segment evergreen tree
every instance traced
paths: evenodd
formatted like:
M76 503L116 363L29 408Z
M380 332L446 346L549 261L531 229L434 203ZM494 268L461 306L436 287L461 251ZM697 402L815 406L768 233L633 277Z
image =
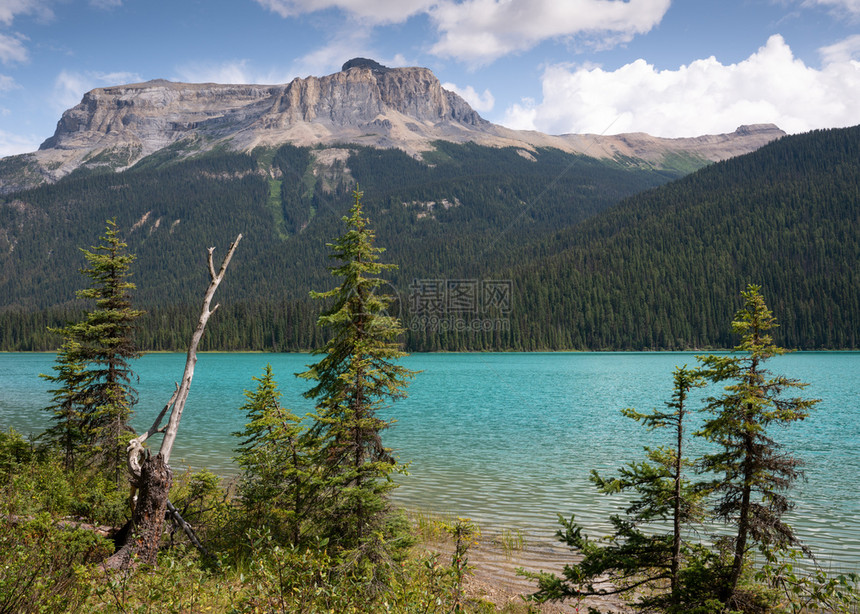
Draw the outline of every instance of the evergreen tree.
M682 527L695 520L701 519L698 496L684 475L686 467L690 464L684 457L685 420L689 414L688 399L691 390L705 385L699 372L685 367L676 367L673 376L674 390L672 400L666 404L669 411L653 411L648 414L639 413L633 409L624 409L624 414L651 429L668 427L674 431L674 448L660 447L654 450L646 449L650 463L631 464L628 470L622 470L621 477L610 481L603 481L596 477L596 482L603 492L614 492L632 488L641 494L641 498L628 511L636 521L646 522L671 518L673 528L669 571L672 600L677 605L680 591L679 581L683 540Z
M57 423L48 436L62 445L69 460L80 453L100 465L120 482L124 465L124 443L121 437L130 430L128 423L137 394L131 384L133 374L129 361L140 356L134 340L134 322L143 312L131 308L130 291L136 286L128 280L134 256L126 252L127 245L120 239L115 221L110 219L100 245L82 251L89 266L80 272L92 279L91 287L78 291L78 298L93 300L96 307L86 312L82 320L53 331L64 336L64 344L58 355L55 375L44 375L45 379L60 385L54 392L54 404L46 409L52 412Z
M357 553L357 558L377 562L388 552L382 536L390 510L385 494L392 488L391 473L399 469L398 463L381 441L381 432L391 426L391 421L380 418L377 413L388 403L405 395L405 386L414 373L395 362L404 355L397 341L403 330L397 318L385 313L392 297L376 292L383 282L377 275L396 266L378 262L382 248L374 246L374 234L362 212L361 192L355 190L349 216L343 218L349 229L331 245L332 257L340 262L329 270L342 280L339 286L327 292L311 294L316 298L333 300L332 305L319 317L318 324L329 332L330 338L323 348L314 352L324 357L299 376L317 382L304 396L317 402L311 433L320 438L319 464L323 473L325 525L330 542Z
M625 511L625 516L615 515L610 517L615 533L604 543L590 540L573 518L561 521L564 529L557 534L567 545L580 551L583 558L578 564L565 566L562 578L546 573L537 574L539 589L534 598L540 601L600 595L621 594L638 597L637 607L646 610L672 608L682 612L698 598L681 587L682 558L701 560L705 554L701 548L685 542L681 529L701 519L700 495L684 474L690 463L683 456L684 429L690 390L703 385L699 372L684 367L675 368L673 399L666 403L668 410L645 413L625 408L624 414L650 429L669 428L673 430L674 447L645 448L647 461L633 462L620 469L618 477L607 479L592 471L592 481L603 494L630 492L635 496ZM655 529L671 521L672 533L662 533Z
M52 395L53 405L47 406L46 411L52 412L55 424L41 436L57 445L63 454L63 462L66 470L71 470L75 467L79 448L85 443L83 406L87 405L85 388L90 376L80 358L80 345L73 338L66 338L57 353L56 363L52 368L56 374L50 375L41 374L41 377L60 386L49 391Z
M302 540L313 517L315 497L314 439L302 426L300 418L281 405L279 401L281 394L277 388L271 365L267 365L261 378L253 378L259 383L254 391L244 391L248 402L240 408L245 412L249 420L242 432L235 434L243 439L238 449L237 463L244 471L238 492L245 523L251 526L268 526L277 541L298 545Z
M648 462L631 464L621 470L618 478L606 480L594 473L592 479L603 493L632 492L638 495L626 510L626 516L610 518L616 530L606 543L591 542L573 520L562 520L565 530L558 537L583 554L579 564L565 566L563 578L544 573L534 575L540 588L534 597L540 601L618 593L636 595L639 609L675 612L765 612L775 610L780 599L787 598L792 608L813 611L852 611L858 600L855 574L831 577L820 567L805 575L793 571L793 558L808 553L781 517L793 506L785 493L801 474L800 461L784 451L768 432L774 427L805 419L818 400L783 396L783 392L803 388L808 384L768 372L762 363L787 351L774 345L769 331L777 325L757 286L751 284L743 294L744 304L731 326L742 338L733 355L701 356L698 370L675 369L673 400L667 404L672 411L643 414L627 409L624 413L651 428L668 426L675 430L676 448L647 449ZM707 398L706 410L712 415L695 435L708 441L712 451L691 462L683 460L684 428L689 390L707 383L728 383L722 396ZM729 539L718 535L712 544L684 541L683 528L699 518L726 523L734 534ZM711 477L697 483L686 482L682 473L690 464ZM756 545L765 560L754 576L750 571L750 551ZM660 533L658 528L671 519L673 534ZM704 501L714 504L708 515L701 510Z
M761 295L759 286L751 285L742 293L744 304L732 323L733 332L742 335L740 344L734 349L744 355L706 356L701 358L706 377L714 383L729 382L722 396L709 399L708 410L714 414L704 425L699 434L719 447L719 451L703 456L702 468L717 475L707 489L719 496L714 512L716 518L736 526L731 571L721 587L721 599L728 607L742 607L742 598L738 586L752 543L767 553L799 543L791 528L782 521L783 514L794 506L785 493L801 474L801 462L783 450L770 434L771 427L787 425L806 418L818 400L783 396L784 391L805 388L807 384L772 373L763 367L766 360L787 351L773 344L769 331L777 326L776 321Z

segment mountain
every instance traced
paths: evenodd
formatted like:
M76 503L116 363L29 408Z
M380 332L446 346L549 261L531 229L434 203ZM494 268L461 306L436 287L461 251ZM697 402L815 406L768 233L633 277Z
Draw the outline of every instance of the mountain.
M0 310L21 309L29 311L74 304L74 292L81 282L76 272L82 263L78 248L92 245L103 229L105 220L114 217L136 256L137 300L147 308L196 302L200 250L209 245L226 245L239 232L244 233L243 252L231 268L237 300L263 300L267 297L306 298L309 290L329 286L326 243L342 231L341 217L349 210L349 193L358 184L365 193L366 208L389 259L400 264L402 279L448 276L470 277L512 260L520 247L608 208L622 198L662 184L677 176L547 149L536 149L529 160L516 149L441 142L424 163L399 150L349 146L325 150L330 159L321 171L319 149L284 145L276 150L256 149L254 154L215 151L190 159L165 161L154 155L122 173L77 171L59 182L0 197Z
M781 323L779 343L802 348L857 348L860 325L858 211L860 159L858 127L784 137L776 127L743 127L731 135L661 140L641 134L604 137L516 132L488 123L424 69L390 69L358 58L337 74L275 86L189 85L161 82L95 90L62 117L55 135L37 152L0 161L0 350L54 349L59 341L46 330L77 316L83 307L74 294L86 281L77 272L85 264L79 248L95 245L108 219L114 218L134 255L135 304L147 311L138 334L147 349L182 349L206 283L205 247L224 249L239 231L245 235L221 291L222 306L203 340L205 349L309 349L322 343L314 323L320 306L308 299L308 291L331 289L327 243L340 234L352 191L359 185L385 260L400 265L388 277L408 329L405 340L411 350L666 349L732 346L727 327L746 283L759 283ZM509 288L507 309L486 314L481 326L498 316L506 328L437 330L416 319L416 289L482 289Z
M458 94L445 90L431 71L425 68L387 68L371 60L358 58L348 61L340 72L322 77L308 77L280 85L236 85L175 83L162 80L96 89L85 94L81 103L64 113L53 136L46 140L37 152L0 159L0 193L9 193L56 181L79 169L123 171L153 155L186 158L217 149L247 153L257 148L276 148L287 143L297 146L323 147L347 144L380 148L397 148L421 160L439 141L521 149L527 159L537 148L551 148L646 168L690 171L712 162L752 151L785 133L772 125L742 126L730 134L677 139L656 138L642 133L619 135L548 135L537 132L511 130L483 120ZM317 154L325 165L326 153Z
M759 285L779 324L773 335L778 345L802 349L857 349L860 345L860 131L860 127L826 130L786 137L753 153L712 165L664 186L626 198L616 206L540 241L529 254L549 254L540 258L524 257L519 265L498 274L513 281L517 301L512 311L512 337L523 341L518 349L685 349L734 346L737 341L728 326L740 304L740 293L750 283ZM432 338L412 346L432 345Z

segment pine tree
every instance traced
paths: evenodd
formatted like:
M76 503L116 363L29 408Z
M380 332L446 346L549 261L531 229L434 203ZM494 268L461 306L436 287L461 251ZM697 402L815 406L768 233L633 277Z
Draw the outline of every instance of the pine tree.
M708 409L714 415L704 424L700 434L721 449L703 457L702 469L717 474L707 490L719 496L714 512L717 518L736 527L731 570L721 587L721 600L729 607L741 606L738 586L752 543L767 552L799 543L791 528L783 522L782 516L794 506L785 493L802 474L800 461L783 450L770 434L771 427L787 425L806 418L818 400L783 396L784 391L805 388L807 384L778 375L772 375L764 366L765 361L787 351L773 344L769 331L777 326L776 321L761 295L759 286L751 285L742 293L744 304L732 323L733 332L743 336L735 351L744 355L709 355L701 358L705 376L713 383L729 382L722 396L709 399Z
M45 375L45 379L60 385L54 392L54 404L46 409L53 412L56 424L48 436L62 445L68 459L85 457L101 466L120 483L124 464L124 446L121 436L130 431L128 423L137 394L131 384L133 374L129 361L140 356L134 340L134 322L143 312L131 308L130 291L136 286L128 280L134 256L127 253L127 245L121 241L115 221L109 220L100 244L89 251L81 249L89 266L80 272L92 280L91 287L78 291L78 298L93 300L96 306L87 312L82 320L53 331L63 335L64 343L58 355L55 376Z
M249 420L242 432L234 434L243 439L238 450L237 462L244 472L238 494L245 521L249 526L269 526L277 542L287 542L295 546L301 543L308 527L312 522L315 510L316 472L314 464L316 447L314 439L301 424L301 419L279 403L280 395L271 366L267 365L261 378L252 378L259 383L254 391L244 391L248 402L239 409L245 412Z
M627 510L637 522L671 519L673 529L669 570L671 601L677 605L679 600L681 560L681 552L683 544L682 527L702 518L697 490L685 476L685 471L691 463L684 458L685 422L690 412L688 401L691 390L705 385L698 370L689 370L685 366L676 368L673 374L673 399L665 404L670 411L653 411L647 415L632 409L623 410L625 415L645 425L648 429L669 428L674 431L674 448L660 447L654 449L646 448L649 463L631 464L628 471L623 470L620 478L607 482L596 478L599 488L605 492L614 492L632 488L641 494L641 498Z
M397 341L403 330L397 318L385 313L392 297L377 292L383 282L377 275L396 266L378 262L382 248L374 246L374 234L362 212L361 191L355 190L349 216L343 218L348 231L329 246L338 265L330 268L332 274L342 279L339 286L327 292L311 294L314 298L334 300L332 304L318 319L318 325L329 332L330 338L323 348L314 352L324 357L299 376L317 382L304 396L317 402L311 432L320 439L319 465L324 473L326 538L344 549L360 551L362 558L374 561L385 554L386 547L381 540L383 527L390 511L385 494L392 488L391 474L400 466L382 442L381 432L391 426L391 421L380 418L377 413L390 402L405 396L405 386L414 373L395 362L404 355Z

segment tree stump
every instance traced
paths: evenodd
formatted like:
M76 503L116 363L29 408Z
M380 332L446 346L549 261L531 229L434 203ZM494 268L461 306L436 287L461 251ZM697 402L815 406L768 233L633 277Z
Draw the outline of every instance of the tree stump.
M112 569L126 569L134 558L140 563L155 564L165 519L169 492L172 482L172 472L160 453L146 458L141 465L138 496L132 519L131 535L123 547L105 561L106 567Z

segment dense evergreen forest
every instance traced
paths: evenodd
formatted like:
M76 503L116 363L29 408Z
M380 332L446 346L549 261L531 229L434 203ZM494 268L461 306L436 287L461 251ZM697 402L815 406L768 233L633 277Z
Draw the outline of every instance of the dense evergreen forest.
M513 311L515 331L530 331L521 335L523 348L641 349L731 347L731 339L721 325L737 307L733 299L748 283L762 283L776 311L783 315L777 335L783 345L799 349L852 348L860 347L860 127L821 131L781 139L754 153L719 163L665 186L630 197L616 207L577 226L565 229L540 245L540 253L553 254L536 262L525 262L510 270L520 302Z
M115 218L136 260L133 269L136 306L146 310L137 334L141 347L154 350L181 349L197 309L196 299L205 283L205 247L227 244L238 231L246 235L222 298L222 310L207 332L201 349L285 351L321 346L315 322L320 307L308 299L309 290L326 290L330 286L326 245L348 208L350 191L358 182L385 261L400 265L388 278L400 299L394 307L405 323L408 350L675 349L731 346L724 324L737 308L736 298L747 283L761 283L782 318L779 342L797 348L857 348L860 323L860 219L860 127L786 137L754 153L709 166L684 178L553 150L523 151L441 143L420 162L399 151L350 147L326 165L316 161L318 150L288 146L246 154L218 153L178 162L163 152L122 173L77 173L55 184L0 199L0 350L54 350L60 341L46 330L76 317L83 306L74 300L84 259L77 248L91 246L109 218ZM481 296L486 287L505 282L507 294L496 301ZM422 312L434 300L441 309Z

